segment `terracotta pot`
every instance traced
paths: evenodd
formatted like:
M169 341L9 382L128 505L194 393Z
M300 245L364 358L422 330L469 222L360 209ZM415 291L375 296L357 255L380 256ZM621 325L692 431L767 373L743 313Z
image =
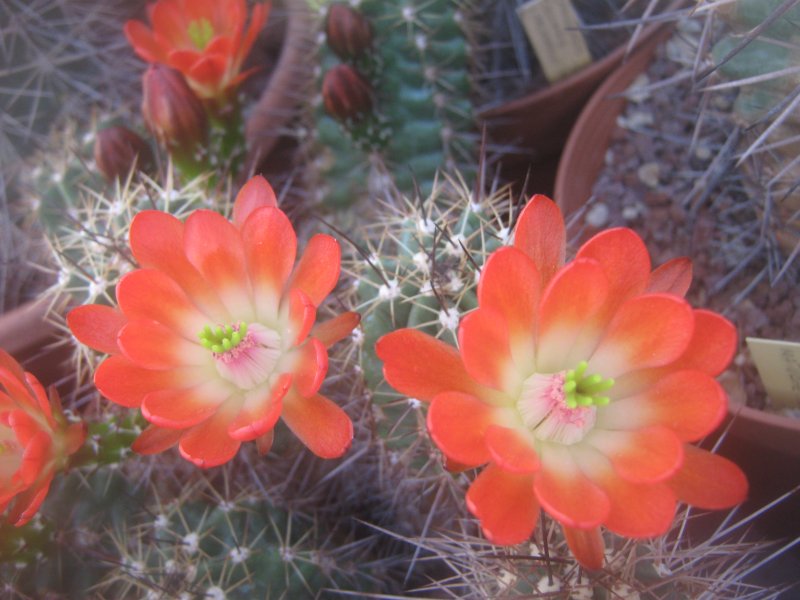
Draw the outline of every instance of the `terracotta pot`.
M480 111L477 115L479 125L486 127L489 139L494 144L512 148L502 156L502 175L509 180L520 182L530 173L530 188L537 193L552 193L552 176L557 160L582 109L597 88L619 64L632 60L627 43L583 69L554 84L503 104ZM633 56L639 56L649 44L659 26L649 26L643 30L638 42L632 51Z
M649 63L658 45L668 37L669 31L664 31L648 40L598 88L579 117L570 135L559 163L555 186L555 199L566 215L580 208L591 196L594 185L604 164L604 158L618 117L624 109L626 101L621 95ZM718 451L733 460L746 471L751 486L750 501L745 508L756 509L800 484L800 420L769 413L744 406L743 402L731 402L724 426L725 436ZM770 512L767 524L772 523L775 535L786 535L786 518L795 523L794 529L800 529L800 522L790 514L800 508L800 494L796 494L794 498Z

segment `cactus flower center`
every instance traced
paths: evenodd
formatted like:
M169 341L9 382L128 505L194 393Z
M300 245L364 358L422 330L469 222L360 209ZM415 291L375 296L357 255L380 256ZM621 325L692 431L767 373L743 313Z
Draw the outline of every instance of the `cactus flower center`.
M601 394L613 386L615 380L596 374L586 375L587 363L583 360L576 368L553 374L534 374L523 382L522 391L516 405L518 411L526 427L540 440L556 442L567 445L578 443L595 424L597 407L608 404L609 398Z
M214 28L210 21L206 18L200 18L190 22L188 26L187 33L191 41L198 50L204 50L208 44L212 39L214 35Z
M200 344L212 352L216 369L220 376L244 390L253 389L268 380L274 371L282 355L282 340L277 331L256 323L250 325L242 321L235 325L211 327L207 325L199 334Z

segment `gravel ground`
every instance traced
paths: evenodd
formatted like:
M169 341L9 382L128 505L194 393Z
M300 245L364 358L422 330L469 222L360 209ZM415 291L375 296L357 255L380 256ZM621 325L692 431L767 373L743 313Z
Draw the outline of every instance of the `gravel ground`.
M648 82L662 81L678 73L682 59L680 42L674 40L661 49L647 71L633 86L644 86L644 91L634 94L619 122L606 155L606 165L594 188L595 203L585 211L585 223L590 229L617 226L631 226L645 239L655 266L677 256L690 256L694 264L694 281L688 297L693 305L710 308L725 315L739 327L740 350L724 382L734 398L746 396L748 405L769 409L769 403L743 340L745 336L800 341L800 296L797 291L798 270L796 263L774 281L785 258L761 231L758 204L747 194L749 173L735 168L725 144L734 127L730 118L733 97L714 95L703 109L703 127L694 135L701 98L688 80L665 87L647 91Z

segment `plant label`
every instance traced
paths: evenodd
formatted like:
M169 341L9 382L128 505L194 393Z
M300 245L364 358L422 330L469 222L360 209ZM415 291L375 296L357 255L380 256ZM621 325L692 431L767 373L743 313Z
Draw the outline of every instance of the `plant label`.
M564 78L593 61L585 39L580 29L580 20L570 0L532 0L517 8L517 13L536 54L547 80L552 83Z
M765 388L774 405L779 408L800 408L800 343L754 338L746 338L747 344Z

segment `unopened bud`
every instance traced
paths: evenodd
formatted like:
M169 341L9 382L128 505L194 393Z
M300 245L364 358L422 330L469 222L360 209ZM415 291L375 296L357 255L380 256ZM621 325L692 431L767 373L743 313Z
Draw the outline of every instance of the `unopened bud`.
M97 131L94 148L94 158L98 169L110 182L118 178L125 179L133 169L144 171L150 170L153 165L153 155L149 144L136 133L123 126L113 126Z
M332 116L340 121L357 120L366 113L371 111L373 102L371 86L356 70L348 65L340 64L328 71L325 75L322 86L322 92L325 109Z
M208 125L205 109L201 101L190 88L181 74L177 71L159 64L151 64L143 77L143 94L142 113L148 128L162 145L172 152L185 153L194 153L197 146L206 141Z
M373 38L372 28L368 19L349 5L342 3L334 3L329 7L326 25L326 36L328 44L335 54L345 60L359 57L371 46Z

